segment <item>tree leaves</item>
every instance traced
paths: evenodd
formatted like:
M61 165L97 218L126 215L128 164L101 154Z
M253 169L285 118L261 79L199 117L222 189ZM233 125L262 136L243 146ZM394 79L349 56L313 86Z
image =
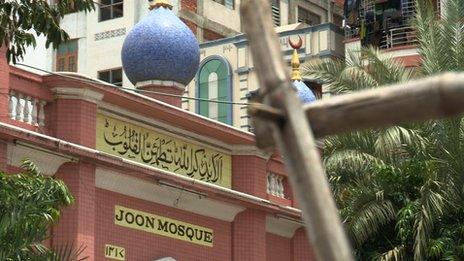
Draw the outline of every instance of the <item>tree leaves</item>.
M61 181L42 176L36 166L29 161L25 161L23 165L25 172L18 174L10 175L0 172L0 260L36 260L40 255L44 261L46 255L52 255L51 251L41 244L47 237L49 228L59 217L59 212L60 208L70 205L74 200L65 184Z
M0 47L4 45L9 49L6 54L8 61L16 63L18 59L22 59L27 47L30 46L36 47L36 43L34 34L39 35L43 34L46 38L46 45L47 49L51 44L55 49L61 43L69 39L68 35L60 26L59 21L64 15L72 10L79 11L90 11L94 10L94 4L92 0L60 0L54 5L50 5L45 1L15 0L17 1L0 0Z
M456 118L366 131L355 132L325 138L324 161L333 191L348 233L354 244L356 253L359 259L388 260L464 260L464 206L462 202L464 198L464 118ZM339 94L407 81L415 77L420 77L448 71L464 71L464 0L444 0L443 15L439 20L430 0L416 1L417 13L414 24L418 37L418 50L422 57L420 73L416 75L386 54L370 48L347 52L345 60L325 60L306 64L304 68L308 74L322 81L330 92Z

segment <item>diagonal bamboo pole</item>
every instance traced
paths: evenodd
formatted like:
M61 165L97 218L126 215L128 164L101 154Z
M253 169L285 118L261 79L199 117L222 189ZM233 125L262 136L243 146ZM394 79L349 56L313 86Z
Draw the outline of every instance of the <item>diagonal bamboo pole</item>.
M317 260L344 261L353 260L350 248L342 227L338 214L319 156L312 133L302 107L291 85L288 72L284 64L280 48L271 18L271 8L268 0L243 0L241 10L245 30L247 34L254 63L261 86L260 91L264 98L264 103L282 111L285 121L270 123L277 144L283 156L286 166L290 173L289 177L301 207L307 228L308 235L314 249Z

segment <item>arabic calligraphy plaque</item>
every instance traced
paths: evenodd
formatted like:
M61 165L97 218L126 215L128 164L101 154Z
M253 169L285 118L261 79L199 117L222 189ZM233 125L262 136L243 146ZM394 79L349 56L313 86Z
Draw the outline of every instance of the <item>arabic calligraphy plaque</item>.
M97 114L97 132L96 149L113 155L118 156L155 167L161 169L204 181L228 188L231 188L231 156L220 152L179 139L162 134L150 129L139 126L114 118L101 114Z

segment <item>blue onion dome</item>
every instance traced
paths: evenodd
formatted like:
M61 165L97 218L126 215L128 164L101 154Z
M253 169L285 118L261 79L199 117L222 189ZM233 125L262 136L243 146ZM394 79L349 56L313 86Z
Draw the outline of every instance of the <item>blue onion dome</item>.
M122 49L122 60L123 68L128 78L134 85L138 82L153 80L159 80L174 81L186 85L193 79L198 69L200 60L199 45L194 35L188 27L175 15L171 12L172 6L165 0L158 0L150 6L152 10L132 28L125 39Z
M293 83L293 87L297 90L297 94L301 102L305 104L310 103L316 101L316 97L312 91L303 81L299 80L296 80L291 83Z

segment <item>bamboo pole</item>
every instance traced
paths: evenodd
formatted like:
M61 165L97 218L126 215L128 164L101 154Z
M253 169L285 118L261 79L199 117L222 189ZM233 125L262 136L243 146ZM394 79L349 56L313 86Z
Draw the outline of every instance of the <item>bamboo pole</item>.
M333 97L315 102L304 106L305 113L316 138L342 133L348 131L385 127L410 122L416 122L431 119L438 119L457 115L464 112L464 73L446 73L441 75L397 85L368 90L350 94ZM284 117L283 113L276 109L258 104L254 104L249 107L250 114L273 121L281 121Z
M464 73L446 73L441 75L394 86L370 90L352 94L337 96L323 101L305 106L306 115L314 132L319 137L336 134L348 131L391 126L409 122L416 122L431 119L438 119L457 115L464 112Z
M282 122L270 122L274 137L289 171L289 178L299 201L307 228L307 232L315 253L317 260L344 261L353 260L350 248L342 227L334 201L319 156L312 133L302 107L291 85L288 72L284 64L281 51L271 18L271 8L268 0L244 0L241 7L241 11L245 29L261 87L260 92L263 96L263 100L265 104L281 111L284 117Z

